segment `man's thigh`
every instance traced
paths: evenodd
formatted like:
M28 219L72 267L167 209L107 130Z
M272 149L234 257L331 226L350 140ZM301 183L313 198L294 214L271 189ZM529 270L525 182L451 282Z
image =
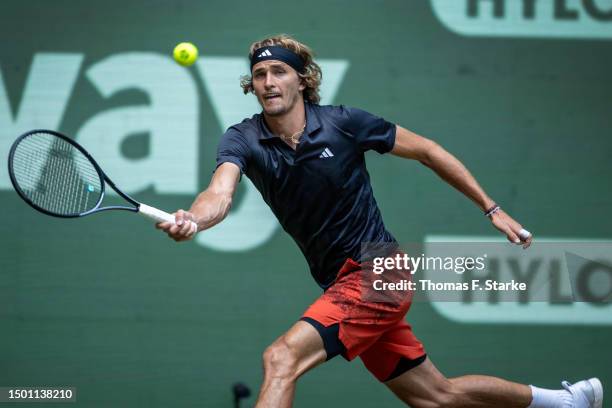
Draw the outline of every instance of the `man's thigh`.
M386 382L385 385L399 398L406 403L411 405L420 406L425 402L435 401L437 396L447 390L450 386L450 382L437 369L427 357L421 364L407 371L395 378Z

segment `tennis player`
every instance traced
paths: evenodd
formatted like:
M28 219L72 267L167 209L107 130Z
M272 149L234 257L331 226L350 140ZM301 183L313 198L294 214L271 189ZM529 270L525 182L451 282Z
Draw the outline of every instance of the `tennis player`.
M404 317L410 306L410 300L393 303L370 302L358 295L361 243L394 243L395 239L385 227L375 200L364 160L364 152L373 150L419 161L474 202L509 241L527 248L532 242L531 234L499 207L483 190L462 163L436 143L365 111L344 106L318 106L321 71L308 47L285 34L252 43L249 54L251 73L240 80L244 93L253 93L262 107L262 112L231 127L224 134L218 146L217 167L208 188L198 195L189 211L175 212L176 224L163 223L156 225L176 241L190 240L195 234L187 220L195 221L200 232L222 221L230 210L233 195L243 173L252 181L283 227L294 239L306 258L313 277L324 292L305 312L299 321L265 350L263 355L264 377L256 407L265 408L291 407L297 380L305 372L340 354L349 361L359 356L368 370L403 401L413 407L601 407L603 396L602 384L595 377L572 385L563 381L563 389L549 390L511 382L495 377L472 375L449 379L437 370Z

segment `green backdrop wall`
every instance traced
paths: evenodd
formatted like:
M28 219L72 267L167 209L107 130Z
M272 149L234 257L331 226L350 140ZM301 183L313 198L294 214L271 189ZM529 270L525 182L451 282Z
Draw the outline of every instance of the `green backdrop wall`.
M216 144L227 126L259 111L253 96L241 94L238 75L247 72L245 55L251 42L272 33L290 33L314 49L324 69L324 102L363 108L433 139L460 158L497 202L538 236L561 239L610 239L612 124L612 29L610 0L595 2L599 15L580 1L567 1L561 11L552 0L539 2L533 18L525 18L518 1L396 0L287 2L283 1L4 1L0 7L0 153L5 161L11 141L29 128L49 127L72 135L90 149L113 179L136 198L164 209L187 208L197 193L206 186L213 168ZM54 219L34 212L12 191L3 161L0 182L0 386L67 385L78 387L78 407L231 406L230 384L240 379L256 390L261 380L261 352L290 326L320 293L296 245L278 226L248 182L242 181L230 219L193 242L177 245L140 218L117 212L75 220ZM611 358L612 323L586 324L573 320L536 323L462 323L443 316L429 303L416 303L407 317L438 367L449 377L467 373L491 374L554 388L562 380L598 375L605 384L612 382ZM387 226L403 242L419 242L436 235L495 236L495 231L471 203L418 163L368 152L367 160L375 192ZM386 407L401 405L357 361L350 363L338 358L302 377L294 406ZM174 44L188 40L199 46L201 55L197 65L184 69L170 59ZM493 5L504 8L495 18Z

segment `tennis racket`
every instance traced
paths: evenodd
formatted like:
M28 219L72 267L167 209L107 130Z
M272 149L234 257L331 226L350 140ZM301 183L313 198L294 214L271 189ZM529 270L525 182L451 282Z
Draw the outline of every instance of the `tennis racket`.
M11 147L8 162L10 179L16 191L23 200L35 209L45 214L57 217L70 218L82 217L95 213L110 210L121 210L135 212L159 222L175 223L175 216L139 202L120 190L104 172L89 153L75 141L57 132L49 130L32 130L18 137ZM105 193L106 183L131 205L127 206L101 206ZM192 226L197 232L197 225L192 221Z

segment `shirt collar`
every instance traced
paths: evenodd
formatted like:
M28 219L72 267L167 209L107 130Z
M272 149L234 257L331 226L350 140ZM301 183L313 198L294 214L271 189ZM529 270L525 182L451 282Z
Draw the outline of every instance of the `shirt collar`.
M304 104L305 108L306 128L303 135L309 135L313 133L321 127L319 119L314 107L311 103L305 101ZM279 138L270 131L265 122L263 112L260 114L259 127L260 127L259 138L261 140L265 140Z

